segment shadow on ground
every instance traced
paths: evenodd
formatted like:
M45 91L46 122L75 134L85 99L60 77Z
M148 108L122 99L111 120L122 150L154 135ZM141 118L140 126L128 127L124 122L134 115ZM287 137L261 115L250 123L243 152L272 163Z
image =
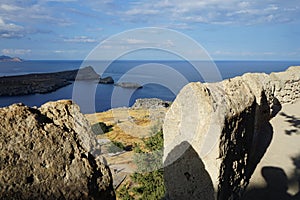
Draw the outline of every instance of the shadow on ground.
M288 135L296 134L300 134L300 118L297 117L293 115L289 115L283 112L281 112L280 115L286 118L286 122L289 122L291 126L291 129L289 130L285 130L285 133Z
M261 173L267 184L267 186L263 188L256 188L252 189L245 193L244 197L241 199L246 200L294 200L299 198L299 195L293 196L287 192L288 188L288 179L286 174L283 169L282 169L278 167L267 166L262 168Z

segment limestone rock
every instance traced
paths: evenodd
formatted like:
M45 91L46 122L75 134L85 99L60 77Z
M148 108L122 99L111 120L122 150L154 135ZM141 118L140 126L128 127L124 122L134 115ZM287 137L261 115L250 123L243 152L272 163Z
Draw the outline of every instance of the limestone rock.
M187 142L197 153L199 157L199 162L203 163L202 170L207 171L212 182L218 199L239 199L246 187L253 172L263 156L269 145L272 138L272 127L269 120L276 115L281 108L281 104L293 102L300 98L300 67L290 67L287 71L278 73L266 74L247 74L220 82L216 83L191 83L185 86L179 93L166 114L165 121L163 128L164 136L164 161L165 167L174 165L181 157L188 148L180 148L180 152L176 150L176 155L172 155L177 147L184 142ZM198 177L198 175L192 174L195 170L184 172L181 167L172 170L173 175L167 174L167 176L175 179L167 181L172 183L167 192L170 199L176 199L176 197L181 195L185 196L191 193L189 185L182 185L182 187L176 187L177 184L181 184L175 176L180 176L184 177L184 173L189 173L191 177ZM204 194L203 188L205 184L201 182L202 188L195 188L194 194ZM187 166L193 165L193 161L185 160ZM207 181L208 186L211 181ZM208 198L202 196L203 199ZM206 174L204 179L207 179ZM206 193L210 194L207 190Z
M164 108L168 108L171 104L172 103L168 101L164 101L160 99L156 98L144 98L142 99L137 99L132 107L134 109L151 109Z
M0 199L115 199L110 170L105 164L103 158L92 153L96 143L88 123L84 117L79 111L79 107L70 101L58 101L44 104L40 109L31 108L21 104L16 104L0 109L0 182Z

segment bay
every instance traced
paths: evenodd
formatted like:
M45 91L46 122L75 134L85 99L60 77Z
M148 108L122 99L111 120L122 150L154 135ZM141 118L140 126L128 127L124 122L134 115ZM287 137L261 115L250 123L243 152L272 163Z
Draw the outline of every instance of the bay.
M137 98L159 98L164 100L173 101L180 89L184 86L185 82L194 82L199 81L203 82L207 79L193 67L189 62L183 61L141 61L117 60L106 66L106 62L95 61L88 64L94 67L96 72L104 72L101 77L112 76L115 82L126 80L132 82L138 82L145 83L142 89L131 89L115 87L114 85L108 85L98 84L94 81L77 81L52 93L42 94L36 94L20 96L11 96L0 97L0 107L8 106L14 103L23 103L29 106L39 106L49 101L53 101L63 99L74 99L78 103L83 113L89 113L105 111L113 107L131 106ZM286 70L289 66L300 65L300 61L215 61L220 79L226 79L241 75L245 73L252 72L268 73L282 71ZM36 73L44 73L71 70L80 68L83 62L79 60L69 61L59 60L55 61L39 60L40 61L8 62L0 62L0 76L6 76ZM206 64L201 62L208 73L215 71L209 67L205 68ZM74 93L78 94L79 98L74 98ZM185 80L180 82L181 78Z

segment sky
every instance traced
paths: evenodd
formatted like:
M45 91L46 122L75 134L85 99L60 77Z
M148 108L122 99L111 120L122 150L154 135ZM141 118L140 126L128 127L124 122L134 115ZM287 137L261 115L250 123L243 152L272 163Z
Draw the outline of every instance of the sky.
M36 60L81 60L86 58L93 49L102 42L115 35L133 29L148 27L154 27L170 29L181 33L194 40L202 46L214 60L300 60L300 5L298 0L254 0L250 1L222 0L154 0L150 1L142 0L87 0L83 1L77 0L0 0L0 54ZM116 48L124 48L141 43L153 42L149 36L141 41L132 36L121 43L117 43L112 47L111 52ZM154 59L165 59L169 57L164 54L156 53ZM148 59L147 51L139 53L138 59ZM181 47L183 51L189 52L189 45ZM172 44L177 42L167 38L165 43ZM106 52L110 52L109 45ZM128 58L135 59L134 55Z

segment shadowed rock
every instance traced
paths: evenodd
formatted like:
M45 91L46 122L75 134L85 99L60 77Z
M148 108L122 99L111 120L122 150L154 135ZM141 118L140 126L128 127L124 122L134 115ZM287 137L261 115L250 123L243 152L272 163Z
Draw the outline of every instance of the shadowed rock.
M110 76L104 78L100 78L99 83L104 84L114 84L114 81L112 77Z
M202 161L197 153L193 148L188 142L182 142L181 144L176 146L168 155L165 161L164 174L164 179L166 190L166 195L168 199L174 199L178 200L182 199L185 200L189 199L210 200L214 199L214 190L212 182L210 177Z

